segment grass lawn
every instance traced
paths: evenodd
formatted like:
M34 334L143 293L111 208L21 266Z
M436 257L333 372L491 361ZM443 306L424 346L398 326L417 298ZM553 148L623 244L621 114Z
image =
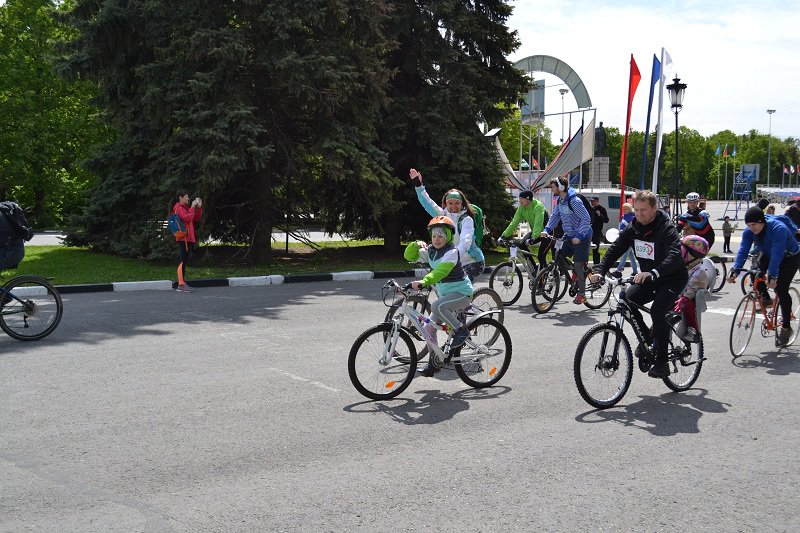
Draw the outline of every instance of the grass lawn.
M317 251L301 244L290 244L288 254L283 243L276 244L273 250L274 255L271 263L263 265L249 265L244 255L245 249L209 245L200 247L190 262L187 272L188 279L217 278L278 274L282 275L321 272L403 270L411 267L404 260L401 253L396 256L388 254L383 250L382 241L320 242L323 248ZM177 257L174 262L159 263L95 253L83 248L59 246L26 246L26 254L19 268L2 273L6 279L18 274L33 274L51 278L58 285L176 279ZM501 252L486 252L487 265L494 265L508 257Z

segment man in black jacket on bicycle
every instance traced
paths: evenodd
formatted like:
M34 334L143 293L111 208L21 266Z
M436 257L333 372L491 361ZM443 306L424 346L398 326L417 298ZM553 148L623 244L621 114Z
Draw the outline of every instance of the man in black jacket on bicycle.
M667 350L670 330L666 320L666 313L672 309L688 280L688 271L682 258L680 236L666 213L656 209L656 195L650 191L638 191L633 196L635 217L631 224L621 232L590 279L596 283L629 248L633 247L641 269L634 279L634 283L626 291L626 300L642 305L651 302L652 333L655 343L655 363L648 373L650 377L661 378L668 376L670 372L667 360ZM631 311L640 325L644 325L640 312L632 306Z

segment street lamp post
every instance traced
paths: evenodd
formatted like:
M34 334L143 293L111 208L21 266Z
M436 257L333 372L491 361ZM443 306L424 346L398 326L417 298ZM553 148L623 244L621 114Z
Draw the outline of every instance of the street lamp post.
M768 154L767 177L767 187L771 186L770 185L770 177L771 143L771 120L772 114L774 114L776 110L774 109L766 109L769 116L769 122L768 145Z
M671 108L675 115L675 158L674 181L675 206L672 214L675 218L680 212L679 185L678 170L678 136L679 132L678 119L678 115L682 108L682 103L687 85L683 83L680 83L680 79L676 76L671 84L666 86L670 96Z
M561 128L561 142L563 145L564 139L563 135L564 133L564 98L565 94L569 92L569 90L563 88L558 90L561 95L562 99L562 108L561 123L562 121Z

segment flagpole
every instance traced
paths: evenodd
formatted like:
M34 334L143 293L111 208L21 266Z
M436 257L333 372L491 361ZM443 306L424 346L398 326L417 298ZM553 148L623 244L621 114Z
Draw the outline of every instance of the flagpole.
M725 195L727 198L727 155L725 158Z
M718 153L718 169L717 190L717 200L721 199L720 198L720 189L719 185L720 183L721 163L721 157ZM726 190L726 194L727 196L727 192Z

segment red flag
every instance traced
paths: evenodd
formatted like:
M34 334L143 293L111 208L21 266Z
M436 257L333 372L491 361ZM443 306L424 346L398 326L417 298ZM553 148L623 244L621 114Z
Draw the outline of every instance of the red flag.
M631 53L629 86L626 124L620 160L620 177L621 199L621 204L624 203L625 196L624 187L625 165L627 145L630 127L631 110L633 99L639 83L641 79L641 74Z
M535 158L531 157L532 161L532 167L536 168L538 171L540 168L538 161Z
M723 157L728 157L727 149L728 145L726 143L723 153Z
M786 165L784 163L783 168L783 173L785 174L789 174L789 171Z

